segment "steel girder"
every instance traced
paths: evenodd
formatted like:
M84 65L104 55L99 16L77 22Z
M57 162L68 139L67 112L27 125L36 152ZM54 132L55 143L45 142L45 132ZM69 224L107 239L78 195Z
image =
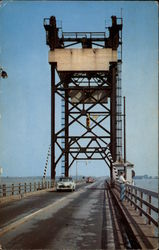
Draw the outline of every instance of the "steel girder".
M109 72L81 72L75 73L71 72L59 73L60 79L59 83L55 83L55 73L56 65L51 63L51 69L52 75L51 79L52 83L51 95L52 99L51 104L51 118L51 160L51 178L54 179L56 174L56 168L63 155L65 160L65 176L69 176L69 168L71 167L75 160L104 160L110 169L112 168L111 163L116 160L116 65L114 62L110 67ZM56 126L55 121L56 117L55 112L56 112L55 105L55 95L57 95L64 99L65 105L65 126L56 132L55 129ZM72 103L70 95L70 91L77 91L77 90L83 93L82 99L76 103ZM93 94L98 90L104 92L104 96L97 100ZM87 128L85 120L88 113L90 117L91 127ZM61 144L61 139L65 140L65 147L63 148ZM88 97L92 99L92 103L87 103ZM75 124L75 129L73 134L71 130ZM57 153L55 158L55 148L58 148ZM105 98L108 98L108 103L105 103ZM110 159L109 155L110 153L113 159ZM94 119L98 116L98 120Z

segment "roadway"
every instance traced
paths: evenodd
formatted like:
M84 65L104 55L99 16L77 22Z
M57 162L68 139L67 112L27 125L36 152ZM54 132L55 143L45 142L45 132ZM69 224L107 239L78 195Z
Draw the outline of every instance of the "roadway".
M114 249L114 240L112 230L112 226L109 219L109 208L107 212L108 205L106 199L105 180L98 179L94 184L82 184L78 186L75 192L46 192L42 194L37 194L30 197L26 197L18 201L10 203L6 205L1 205L0 210L0 225L1 229L0 234L0 243L3 249L55 249L106 249L107 248ZM108 225L105 224L107 220Z

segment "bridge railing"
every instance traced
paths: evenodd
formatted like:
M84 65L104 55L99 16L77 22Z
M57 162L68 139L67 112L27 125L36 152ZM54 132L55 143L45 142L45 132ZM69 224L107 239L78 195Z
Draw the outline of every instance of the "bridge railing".
M127 201L128 202L129 202L131 206L134 206L135 210L139 212L140 216L144 216L145 217L148 224L154 223L153 224L157 227L159 226L158 219L159 211L158 204L158 200L159 196L157 192L152 191L135 186L127 184L125 186L125 197ZM120 192L120 184L116 182L115 184L115 188Z
M10 196L19 195L23 194L37 191L54 187L54 181L40 181L42 182L26 183L21 183L6 185L7 184L0 185L0 197L5 197Z

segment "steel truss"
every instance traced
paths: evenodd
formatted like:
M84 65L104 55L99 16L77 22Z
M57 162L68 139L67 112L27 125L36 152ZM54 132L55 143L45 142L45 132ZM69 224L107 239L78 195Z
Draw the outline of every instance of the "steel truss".
M117 77L118 73L117 63L110 63L109 71L103 71L75 72L71 71L67 72L57 72L59 76L60 80L57 84L55 80L56 63L51 63L51 179L54 179L56 174L56 168L60 160L63 159L65 164L65 176L69 176L69 170L75 160L104 160L107 165L110 169L110 175L112 179L112 163L116 161L119 156L117 149L119 146L121 149L121 133L116 132L120 129L119 122L119 113L117 116L117 112L119 108L119 94L117 91ZM68 47L73 47L74 45L81 44L83 48L91 48L95 47L106 48L112 48L112 50L117 50L122 43L122 18L117 19L115 16L112 16L112 26L108 27L109 33L109 37L106 37L106 32L62 32L62 36L59 36L59 29L56 25L56 20L54 16L44 19L44 25L46 32L46 42L52 51L57 48L64 49ZM62 129L56 131L55 117L55 96L58 96L64 100L64 118ZM72 99L71 92L77 92L81 93L82 97L77 101ZM97 100L94 95L96 91L102 91L103 94ZM91 125L87 126L86 119L89 117ZM64 147L60 144L62 140ZM116 23L119 19L120 24Z
M111 163L109 153L110 151L114 162L116 157L116 104L114 96L116 95L116 63L113 63L110 67L110 72L86 73L74 73L72 72L61 74L61 78L60 82L54 84L52 95L55 100L55 94L64 99L65 107L65 126L53 134L52 139L52 144L53 150L57 145L59 153L58 157L54 158L54 175L57 165L63 156L65 160L65 176L69 176L69 170L75 160L104 160L108 167L111 168ZM84 94L81 100L76 103L72 103L70 95L70 91L77 91L77 90ZM79 135L71 133L71 127L75 124L79 124L79 132L81 127L84 131ZM97 90L102 90L105 94L98 101L93 95ZM86 120L87 114L89 114L92 125L88 128L85 121ZM109 119L110 127L110 129L106 128L106 121ZM55 65L52 66L52 75L55 75ZM61 138L65 143L65 149L61 145ZM92 103L88 103L88 98L92 98ZM98 122L94 117L94 116L98 117ZM108 103L104 100L108 99ZM98 131L94 130L98 127ZM55 113L53 115L55 118ZM113 146L113 142L115 142Z

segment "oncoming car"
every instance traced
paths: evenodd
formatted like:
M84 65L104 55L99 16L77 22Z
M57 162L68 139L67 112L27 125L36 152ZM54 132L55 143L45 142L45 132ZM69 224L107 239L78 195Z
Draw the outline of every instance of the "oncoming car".
M58 191L66 190L75 191L76 185L74 181L71 177L61 177L57 183L56 188L57 192Z
M93 183L95 181L92 177L88 177L86 180L86 183Z

